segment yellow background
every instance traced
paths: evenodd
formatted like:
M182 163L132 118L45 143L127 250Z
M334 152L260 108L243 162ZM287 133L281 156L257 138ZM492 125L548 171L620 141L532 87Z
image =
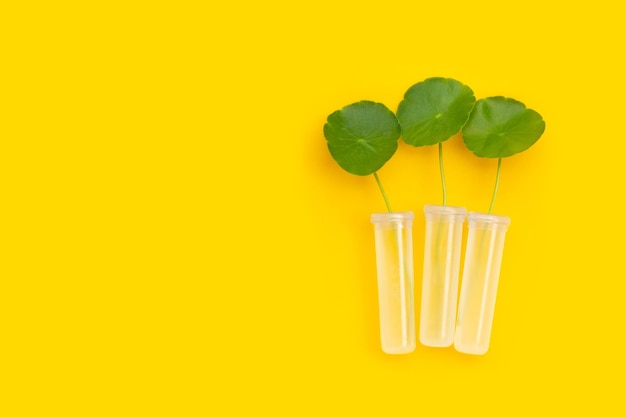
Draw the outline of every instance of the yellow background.
M624 412L624 227L622 195L624 184L625 13L618 2L471 2L321 1L306 3L271 1L260 2L2 2L0 12L0 415L370 415L471 415L548 414L618 415ZM361 98L382 102L394 110L408 87L430 76L454 77L471 87L478 98L496 95L512 96L539 112L548 124L544 136L529 151L505 160L495 213L510 216L490 352L480 357L420 346L409 356L387 356L379 348L373 234L368 215L385 210L374 180L345 174L328 155L321 129L329 113ZM436 148L418 149L401 145L396 155L379 173L395 210L415 211L416 299L420 298L424 205L441 201ZM488 208L495 175L495 161L473 158L457 136L444 145L450 203L481 212Z

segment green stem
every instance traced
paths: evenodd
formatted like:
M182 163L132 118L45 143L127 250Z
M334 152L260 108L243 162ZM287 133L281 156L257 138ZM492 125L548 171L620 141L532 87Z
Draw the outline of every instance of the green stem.
M443 205L446 206L447 204L447 196L446 185L444 169L443 160L443 151L442 142L438 143L439 149L439 159L440 171L441 179L443 194Z
M384 199L388 212L391 213L392 211L389 201L381 182L378 176L377 172L374 172L374 176Z
M502 157L501 159L500 157L498 160L497 172L496 181L492 198L488 214L492 214L495 203L496 195L498 190L500 178Z

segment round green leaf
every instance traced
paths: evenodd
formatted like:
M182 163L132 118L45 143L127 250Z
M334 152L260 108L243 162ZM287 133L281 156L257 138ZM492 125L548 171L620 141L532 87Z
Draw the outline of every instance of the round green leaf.
M342 168L350 173L358 175L369 175L380 169L393 155L397 149L400 135L400 126L393 112L382 104L369 101L361 101L349 105L340 110L334 112L328 116L327 122L324 126L324 133L330 153L335 160Z
M510 98L500 97L491 97L484 99L478 100L462 133L464 142L467 148L479 157L496 158L504 158L526 150L540 138L545 129L545 123L539 113L526 107L523 103Z
M402 139L408 144L414 146L427 146L446 141L459 132L468 119L476 100L472 90L467 86L453 79L447 78L435 77L429 78L410 87L405 94L403 101L399 105L397 115L402 131Z

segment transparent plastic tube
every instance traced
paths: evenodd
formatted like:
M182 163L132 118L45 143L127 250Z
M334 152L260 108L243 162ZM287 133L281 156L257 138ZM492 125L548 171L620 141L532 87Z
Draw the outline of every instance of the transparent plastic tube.
M403 354L412 352L416 345L416 338L414 304L414 289L412 231L413 213L409 212L399 213L377 213L371 215L371 221L374 225L378 284L378 293L381 347L384 352L390 354Z
M467 212L465 208L426 205L424 209L426 223L420 323L420 341L424 346L441 347L447 347L453 345L456 318L463 226Z
M489 347L492 326L502 257L505 237L510 221L508 217L477 213L470 213L468 217L468 224L469 228L462 281L454 345L456 350L464 353L480 355L486 353Z

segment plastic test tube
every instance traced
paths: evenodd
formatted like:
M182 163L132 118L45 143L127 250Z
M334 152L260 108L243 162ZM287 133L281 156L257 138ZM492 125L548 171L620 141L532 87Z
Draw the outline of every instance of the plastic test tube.
M424 209L426 223L420 323L420 341L423 345L435 347L447 347L453 345L454 339L462 240L463 226L467 212L465 208L427 205Z
M381 347L384 352L390 354L403 354L412 352L416 345L414 302L413 254L412 239L412 230L413 212L401 212L399 213L376 213L371 215L371 221L374 225L378 284L378 293Z
M498 284L505 237L510 221L508 217L471 212L468 217L468 224L469 228L462 281L461 290L454 345L456 350L463 353L480 355L486 353L489 347Z

